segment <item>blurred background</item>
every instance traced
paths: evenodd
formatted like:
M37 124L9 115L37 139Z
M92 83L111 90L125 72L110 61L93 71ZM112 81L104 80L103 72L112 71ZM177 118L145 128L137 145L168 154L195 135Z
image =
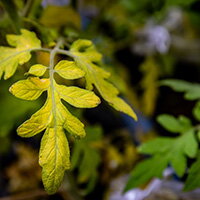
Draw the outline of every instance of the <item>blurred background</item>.
M49 55L45 53L36 53L31 61L19 68L16 75L11 80L0 80L0 200L56 200L120 200L165 199L174 200L179 198L180 187L175 184L175 192L172 188L162 192L159 196L148 197L145 192L138 193L134 191L128 195L121 194L131 170L142 158L136 151L137 146L146 141L159 135L165 136L169 134L156 122L156 118L159 114L166 113L176 116L182 114L192 118L191 111L195 102L184 100L183 95L175 92L168 88L159 86L159 81L168 78L178 79L200 83L200 0L195 0L90 0L0 0L0 45L7 45L5 37L8 33L19 33L20 27L35 31L46 47L60 35L66 38L69 45L75 40L79 38L89 39L93 41L97 48L103 55L103 67L111 73L111 82L120 90L122 98L131 105L138 115L138 122L133 121L130 117L113 110L104 101L97 108L84 110L77 110L71 107L68 108L86 124L87 138L76 142L71 139L70 147L71 151L72 169L67 172L62 185L57 194L48 196L43 189L41 178L41 169L38 163L38 153L42 134L28 139L20 138L16 132L17 127L27 119L39 108L45 100L45 95L35 102L28 102L17 99L8 92L8 88L17 80L24 78L30 63L36 62L48 64ZM183 198L188 200L200 199L200 193L193 193ZM82 84L76 81L72 84Z

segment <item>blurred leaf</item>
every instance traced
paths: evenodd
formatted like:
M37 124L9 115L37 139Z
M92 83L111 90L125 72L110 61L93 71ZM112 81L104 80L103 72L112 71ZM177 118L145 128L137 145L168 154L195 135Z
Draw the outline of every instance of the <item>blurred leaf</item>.
M200 187L200 172L199 174L200 168L200 154L199 154L196 161L194 162L189 170L189 174L186 180L185 185L183 190L185 191L189 191L197 188Z
M74 144L71 161L72 166L72 170L78 168L79 173L78 174L78 182L81 183L87 183L87 185L85 189L85 193L89 193L94 188L98 175L98 167L101 161L100 153L96 147L94 146L101 142L102 136L102 130L100 126L92 126L86 128L86 133L87 133L86 137L79 141L76 141Z
M163 154L172 166L180 178L184 173L187 166L187 161L186 156L193 158L195 157L198 149L198 144L194 135L195 134L194 130L191 130L186 132L181 136L176 138L177 139L162 137L164 138L158 138L143 144L139 147L139 151L140 153L149 154Z
M15 126L18 124L19 124L23 117L24 117L28 114L35 111L39 106L39 102L27 102L25 105L24 101L23 101L12 96L8 91L8 89L11 83L11 81L7 81L5 82L1 82L1 86L0 95L1 96L0 101L1 112L0 119L0 137L4 137L5 136L10 137L8 136L7 136L14 127ZM12 115L10 114L11 112L12 114Z
M187 82L182 80L170 79L166 80L164 80L160 82L161 84L161 86L167 86L171 87L174 91L180 92L184 92L185 94L184 93L184 98L188 100L195 100L200 99L200 84L196 84Z
M81 22L79 14L71 7L69 6L53 6L49 5L51 6L47 6L47 8L43 11L42 16L40 19L40 22L47 27L55 27L70 26L70 25L80 30Z
M192 126L190 119L184 116L179 116L179 118L178 119L171 115L166 114L162 114L157 117L157 121L167 130L170 132L175 133L183 133L190 129Z
M153 157L144 161L140 162L133 170L124 191L127 191L135 187L140 186L148 181L152 178L157 177L161 177L164 170L170 163L179 177L183 176L187 167L187 157L192 158L196 156L198 148L198 144L194 136L195 132L194 130L191 130L174 139L172 138L162 137L154 139L148 142L141 145L138 149L140 153L152 155Z
M146 183L153 178L157 177L161 178L164 170L167 166L168 164L168 160L165 156L161 155L157 155L153 157L148 159L141 162L135 167L131 173L130 177L124 189L124 192L126 192L131 189L135 188L142 185Z
M200 121L200 101L198 101L193 109L193 114L196 119Z
M11 20L12 24L14 27L17 33L19 33L21 26L21 18L19 16L17 8L14 0L1 0Z
M143 74L142 80L140 84L141 84L141 86L144 91L142 97L142 103L141 107L143 111L146 115L152 115L154 111L155 108L158 91L158 86L157 81L159 77L159 68L152 57L150 57L146 59L146 60L140 67L140 69Z

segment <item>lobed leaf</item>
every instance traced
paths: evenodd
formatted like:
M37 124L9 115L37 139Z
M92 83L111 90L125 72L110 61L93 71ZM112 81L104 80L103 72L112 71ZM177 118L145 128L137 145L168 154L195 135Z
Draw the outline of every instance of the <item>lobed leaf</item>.
M181 80L172 79L169 79L161 81L161 85L163 86L167 86L172 88L175 91L180 92L184 92L185 94L184 93L184 98L188 100L195 100L200 99L200 84L196 84L188 82Z
M42 139L40 151L40 162L39 162L43 169L42 172L42 177L45 189L50 194L55 193L60 185L64 175L65 170L70 168L70 156L67 138L66 138L65 134L65 130L77 137L81 138L85 136L84 125L76 117L71 114L63 104L61 100L62 99L73 105L77 107L85 107L89 108L97 106L100 102L100 100L93 92L78 88L79 87L67 87L62 85L58 85L55 80L45 79L41 79L37 77L30 77L25 80L19 81L13 85L10 89L11 93L19 98L24 99L31 100L36 99L40 96L43 91L47 90L47 99L44 105L41 109L31 116L31 118L22 124L17 130L18 134L23 137L30 137L35 135L46 129L45 133Z
M151 179L156 177L161 178L164 170L167 167L168 163L168 158L165 156L161 155L157 155L153 157L148 159L141 162L135 167L131 173L130 177L124 189L124 192L126 192L131 189L142 185L144 184Z
M111 106L117 110L125 113L132 117L133 119L137 119L136 115L130 106L122 99L118 97L119 92L116 87L110 83L106 80L109 76L109 73L104 70L98 66L98 64L101 60L102 56L101 54L97 52L94 46L91 41L87 40L76 40L72 45L70 49L70 53L73 55L76 65L80 68L85 72L86 84L86 88L90 90L92 90L94 85L100 94Z
M162 114L157 117L157 121L167 130L170 132L175 133L183 133L190 129L191 129L192 125L190 119L186 118L188 117L183 116L179 116L179 118L178 119L171 115L166 114Z
M24 29L21 30L21 35L7 35L7 40L9 45L14 46L12 47L7 47L1 46L0 49L0 78L4 75L4 79L7 79L11 77L15 72L18 66L23 64L29 61L31 57L30 51L34 49L41 47L41 43L39 39L36 37L35 33L29 31Z
M152 155L153 157L138 164L134 170L128 183L125 190L131 189L131 187L135 187L145 183L154 177L159 177L161 173L169 163L172 166L179 177L183 176L187 167L187 157L191 158L195 158L198 148L198 144L195 138L195 131L192 129L180 136L174 139L166 137L162 137L154 139L141 145L138 149L140 153ZM161 165L160 171L149 169L149 165L153 166L157 169L158 166Z

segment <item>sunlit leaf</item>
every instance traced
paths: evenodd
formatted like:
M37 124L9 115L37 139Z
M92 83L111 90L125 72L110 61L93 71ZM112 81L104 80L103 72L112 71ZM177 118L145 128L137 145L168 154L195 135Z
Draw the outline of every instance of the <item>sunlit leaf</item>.
M86 84L87 89L92 90L94 85L98 91L101 95L111 106L117 110L125 113L132 117L132 118L137 119L136 115L130 106L122 99L118 97L119 93L119 92L116 87L106 80L109 76L109 73L107 72L103 69L98 66L98 64L101 60L102 56L99 52L97 52L94 46L91 41L87 40L76 40L72 45L70 49L70 52L73 56L77 66L79 67L85 72Z
M68 80L80 78L84 76L85 75L84 71L81 70L81 69L76 66L75 62L66 60L63 60L59 62L55 67L56 68L54 68L57 73L62 77L66 79L70 79Z
M38 64L31 66L31 67L28 72L28 74L34 75L39 77L44 75L45 71L46 73L47 67L46 66L39 64Z
M2 77L4 72L4 79L7 79L11 77L15 72L18 66L23 64L30 60L31 56L30 52L32 51L30 50L36 49L41 47L41 43L39 39L38 40L35 34L35 33L22 29L21 31L21 35L7 35L7 40L9 45L14 46L12 47L7 47L1 46L0 49L0 78Z
M27 100L34 100L38 98L44 91L48 89L49 85L49 79L40 79L37 77L31 77L27 79L19 81L11 86L9 90L12 94L19 98Z
M67 139L63 130L62 126L54 126L52 127L48 127L45 132L41 142L40 154L39 163L43 168L42 175L42 177L45 189L47 190L49 194L52 194L56 192L59 187L64 175L65 170L69 169L70 167L70 152Z
M31 116L31 118L22 124L17 130L18 134L23 137L30 137L37 134L46 129L46 130L41 143L40 156L40 164L43 168L42 175L43 181L45 188L49 194L55 193L60 185L64 175L65 170L69 168L70 165L69 150L67 139L65 135L65 130L77 137L84 137L85 135L84 125L77 118L71 114L63 104L61 98L73 105L80 107L85 107L89 108L97 106L100 102L99 98L92 92L82 89L75 87L67 87L62 85L58 85L53 79L50 85L50 79L40 79L37 77L31 77L26 80L20 81L11 86L10 90L12 94L18 97L23 99L32 100L38 98L43 91L47 90L48 95L47 99L44 105L41 109Z

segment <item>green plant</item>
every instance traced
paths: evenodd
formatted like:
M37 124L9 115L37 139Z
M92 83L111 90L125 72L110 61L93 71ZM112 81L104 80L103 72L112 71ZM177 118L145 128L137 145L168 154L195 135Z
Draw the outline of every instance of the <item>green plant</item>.
M18 134L23 137L31 137L45 130L41 143L39 158L39 163L43 169L42 172L42 177L45 189L50 194L55 193L60 185L64 175L65 170L70 169L70 152L66 133L69 133L77 138L83 138L85 135L84 124L75 117L69 111L64 105L62 100L75 107L82 108L91 108L95 107L100 103L100 99L90 90L96 89L104 100L108 102L111 106L117 110L125 113L135 119L137 118L135 114L128 104L118 96L119 93L115 86L108 81L110 74L100 67L102 55L96 50L92 42L88 40L77 40L71 44L69 50L66 50L65 39L59 39L53 49L41 47L41 42L34 33L22 28L21 35L7 35L8 44L13 47L0 46L0 77L7 79L14 75L18 66L28 62L31 58L31 53L37 51L44 51L50 54L49 66L45 66L41 64L32 65L26 75L28 78L24 80L20 80L12 85L9 90L15 96L21 99L28 100L36 100L43 92L47 91L47 96L46 101L40 110L33 114L30 119L24 122L17 130ZM69 80L78 79L84 77L86 82L86 89L82 89L78 87L58 84L59 80L55 78L55 74L59 74L60 78ZM55 58L59 53L68 57L64 60L55 63Z
M174 137L159 137L142 144L138 149L139 152L143 154L150 155L150 157L139 163L133 170L124 191L127 191L133 188L144 184L150 180L155 177L161 178L163 175L163 171L167 168L168 164L172 166L175 172L181 179L186 173L187 177L184 188L185 192L186 191L194 189L200 186L199 168L200 170L199 159L198 146L200 138L200 129L199 125L193 125L191 120L187 117L182 115L177 118L171 115L163 114L157 117L157 121L168 131L174 134ZM165 80L160 82L162 86L169 86L174 90L178 92L184 92L185 99L190 100L198 100L193 110L194 117L198 122L200 119L200 84L195 84L184 81L178 80ZM195 162L190 166L187 165L188 158L195 159Z

